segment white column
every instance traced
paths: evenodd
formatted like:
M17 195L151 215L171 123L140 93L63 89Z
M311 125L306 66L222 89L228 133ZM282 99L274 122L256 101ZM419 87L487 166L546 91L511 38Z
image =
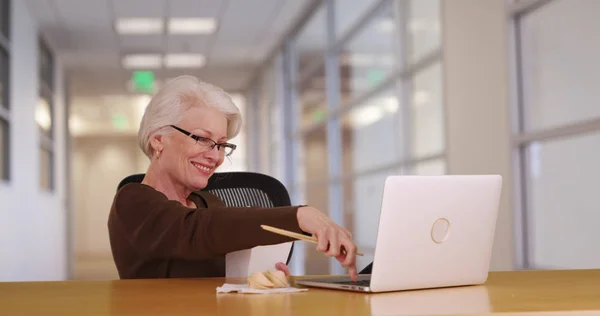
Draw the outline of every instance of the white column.
M445 97L447 126L448 170L450 174L480 174L493 173L503 175L504 183L497 225L491 268L493 270L513 270L514 244L513 231L511 149L511 132L509 98L508 21L505 11L505 0L453 0L442 2L442 18Z

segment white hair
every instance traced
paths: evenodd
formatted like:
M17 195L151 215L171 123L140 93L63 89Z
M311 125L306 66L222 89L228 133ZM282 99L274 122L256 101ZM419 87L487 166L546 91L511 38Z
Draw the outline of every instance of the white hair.
M230 139L235 137L239 133L242 124L242 120L239 108L234 103L230 95L218 87L202 81L195 77L191 76L180 76L168 82L151 100L145 110L138 133L139 144L144 153L151 158L153 154L153 149L150 143L151 137L158 133L167 134L173 132L162 128L171 125L176 125L183 120L185 112L192 106L206 106L214 108L223 113L227 119L227 138Z

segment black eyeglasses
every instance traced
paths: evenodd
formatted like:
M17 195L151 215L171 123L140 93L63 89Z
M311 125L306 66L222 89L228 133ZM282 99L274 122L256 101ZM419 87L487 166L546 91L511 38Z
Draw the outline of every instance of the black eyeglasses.
M217 147L218 151L223 153L227 156L230 156L236 148L237 146L233 144L227 143L218 143L209 138L198 136L191 133L174 125L169 126L173 128L195 140L197 144L201 147L206 151L210 151L215 147Z

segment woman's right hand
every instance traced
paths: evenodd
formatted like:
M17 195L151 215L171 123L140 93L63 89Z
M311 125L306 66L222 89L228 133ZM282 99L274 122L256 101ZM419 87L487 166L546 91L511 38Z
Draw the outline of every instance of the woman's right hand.
M343 266L348 268L352 280L357 281L356 256L357 248L352 240L352 236L350 232L344 228L338 225L325 214L317 209L309 206L298 208L297 216L299 227L305 232L313 234L318 239L317 250L337 259Z

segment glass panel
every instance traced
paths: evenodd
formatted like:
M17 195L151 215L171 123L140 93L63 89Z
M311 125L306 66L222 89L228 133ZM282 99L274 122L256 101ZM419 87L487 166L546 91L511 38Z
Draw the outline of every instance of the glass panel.
M270 174L271 164L271 151L270 149L272 133L271 118L271 109L272 105L275 100L275 87L273 71L273 67L268 67L262 75L261 86L259 100L259 126L258 126L260 138L259 137L261 153L260 155L261 171L266 174Z
M281 84L282 78L280 62L281 62L280 58L278 55L268 70L271 82L273 92L269 110L270 119L269 123L270 127L270 140L269 153L271 162L270 169L270 175L280 180L283 180L283 168L282 156L284 137L285 133L283 130L283 119L281 111L283 97L282 94L282 86Z
M527 130L537 130L567 124L600 116L600 91L596 85L600 80L600 64L597 59L600 54L600 39L595 32L600 26L597 14L600 10L600 1L592 0L553 1L526 15L521 22L521 52L522 56L525 124Z
M596 268L600 266L600 254L597 250L598 223L600 219L598 191L598 180L600 176L600 151L597 146L600 142L600 132L559 140L531 144L526 151L527 170L526 178L528 197L528 214L531 260L536 268L554 268L577 269Z
M437 159L435 160L426 161L415 164L411 171L412 175L422 175L433 176L442 175L446 174L446 163L444 159Z
M329 187L328 158L326 131L324 125L314 131L305 135L303 139L303 154L301 163L303 167L305 182L302 183L304 189L302 193L305 198L306 204L314 207L328 214L329 194ZM314 250L314 245L306 245L305 260L306 274L329 274L329 258Z
M411 0L408 5L409 16L407 29L409 33L409 51L408 58L409 62L415 62L420 58L441 46L440 15L440 0Z
M354 27L354 25L376 2L376 0L348 1L349 0L335 0L334 4L336 21L335 32L336 30L336 39L338 39L346 33L350 28Z
M51 106L46 98L40 97L37 104L35 114L35 119L42 132L50 138L52 138L52 111Z
M412 127L412 157L417 158L429 155L435 155L443 152L445 140L444 139L445 132L444 125L444 112L442 96L442 75L441 65L438 63L416 74L413 80L411 101Z
M8 134L9 128L8 122L1 118L0 119L0 179L4 179L4 180L8 179L9 167L9 145L8 138L9 140Z
M0 107L9 108L8 91L8 82L9 68L8 64L9 62L7 53L0 47L0 103Z
M303 28L297 37L296 48L298 58L297 63L297 77L295 78L297 94L298 98L297 103L301 113L299 117L299 126L303 127L323 121L327 109L325 91L326 86L324 63L324 57L326 46L326 21L325 8L322 4L320 7Z
M298 95L298 106L301 112L299 126L305 127L322 122L325 119L327 111L326 94L326 86L323 66L320 66L317 72L299 82L297 87Z
M351 174L399 162L403 157L403 143L400 137L393 137L389 135L398 135L400 127L400 105L394 89L388 89L375 97L366 101L355 108L342 117L342 122L344 166L344 174Z
M365 92L380 84L396 67L396 55L398 43L397 29L394 27L393 2L387 2L382 7L366 26L357 33L347 44L347 46L343 47L339 56L341 85L341 97L344 102Z
M47 190L51 190L53 186L52 183L52 176L53 154L49 151L43 148L40 148L40 188Z
M247 145L239 149L246 158L246 164L249 170L257 170L258 161L256 161L259 155L257 152L259 148L256 143L255 139L256 131L258 131L258 125L255 120L257 114L256 95L257 85L253 83L245 94L244 93L246 102L244 114L243 118L244 122L242 127L246 136L246 143Z
M304 176L306 188L305 195L307 203L325 212L328 212L328 188L322 188L314 189L318 186L329 185L328 156L326 132L324 126L306 135L303 140L304 152L304 161L300 162L304 165L305 176Z
M10 38L10 16L11 18L10 9L10 0L0 0L0 26L1 30L0 31L5 38Z
M320 5L320 7L310 19L303 27L297 37L296 44L296 48L299 60L298 70L301 75L306 70L307 66L317 60L323 60L326 47L326 29L326 13L324 5Z
M44 42L40 40L39 56L40 78L41 82L47 86L51 90L53 90L53 57L51 52Z
M387 176L401 174L396 169L390 169L358 177L351 181L344 181L344 191L346 195L344 202L346 221L349 225L346 228L352 232L354 240L360 250L366 253L364 257L357 257L358 262L357 266L359 270L363 268L369 263L373 262L374 251L376 239L376 234L378 227L381 204L383 193L384 182Z

